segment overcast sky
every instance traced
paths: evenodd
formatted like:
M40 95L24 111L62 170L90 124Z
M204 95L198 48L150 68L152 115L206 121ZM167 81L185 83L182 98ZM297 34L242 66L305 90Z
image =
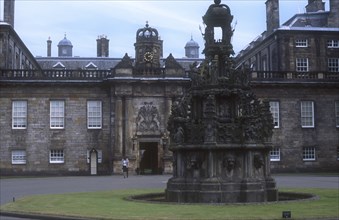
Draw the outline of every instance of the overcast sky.
M203 49L204 43L199 27L200 25L204 31L202 17L214 0L147 0L123 1L113 0L15 0L15 29L23 41L34 56L47 56L47 40L50 36L52 43L52 56L57 56L57 44L66 35L73 45L73 56L96 57L96 40L99 35L106 35L109 40L109 57L122 58L126 52L130 57L135 57L134 44L136 40L136 30L144 27L147 20L151 27L156 28L164 43L164 58L172 53L175 58L184 58L184 46L192 37L200 46L200 53ZM232 24L235 28L232 43L236 54L266 29L266 0L222 0L222 4L228 4L234 17ZM295 14L304 12L308 0L280 0L280 24L282 24ZM3 0L0 0L1 17L3 17ZM325 10L329 10L328 0L326 0Z

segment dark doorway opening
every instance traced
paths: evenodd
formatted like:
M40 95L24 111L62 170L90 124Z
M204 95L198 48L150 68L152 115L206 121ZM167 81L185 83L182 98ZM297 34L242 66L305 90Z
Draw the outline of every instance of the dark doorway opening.
M156 142L140 142L140 159L141 157L140 164L140 174L159 174L160 168L159 170L158 161L158 143Z

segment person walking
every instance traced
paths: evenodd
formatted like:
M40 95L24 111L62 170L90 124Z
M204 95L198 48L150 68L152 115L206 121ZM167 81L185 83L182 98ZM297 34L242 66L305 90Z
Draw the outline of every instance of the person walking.
M124 178L128 178L128 171L129 161L127 157L126 157L122 159L122 163L123 173Z

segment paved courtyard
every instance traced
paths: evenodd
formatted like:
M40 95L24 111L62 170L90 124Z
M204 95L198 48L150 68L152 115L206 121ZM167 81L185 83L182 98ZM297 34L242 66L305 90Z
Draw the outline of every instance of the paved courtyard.
M109 190L122 189L162 188L165 189L167 181L171 176L167 175L145 176L131 176L125 179L119 175L112 176L87 176L65 177L45 177L23 178L4 178L0 179L0 204L2 205L9 202L27 195L44 194L54 194L76 192L88 192ZM305 175L306 174L299 175L293 174L291 175L277 175L273 176L277 183L278 188L286 187L305 188L325 188L338 189L339 185L339 176L333 176ZM0 220L7 219L15 219L2 216L0 216Z

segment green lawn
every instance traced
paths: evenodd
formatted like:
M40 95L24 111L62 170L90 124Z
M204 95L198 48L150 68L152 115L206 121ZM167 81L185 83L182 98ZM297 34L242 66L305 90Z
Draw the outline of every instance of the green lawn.
M299 219L320 218L330 217L334 218L339 216L339 196L338 190L324 189L283 189L284 192L297 192L310 193L318 195L320 199L316 200L285 202L261 204L231 205L198 205L158 204L123 200L124 198L132 195L148 193L162 192L164 190L123 190L83 193L76 193L52 195L43 195L31 196L19 199L13 203L9 203L0 207L0 211L13 212L17 213L21 212L38 214L85 217L92 219L185 219L281 219L282 212L287 210L291 211L293 219Z

